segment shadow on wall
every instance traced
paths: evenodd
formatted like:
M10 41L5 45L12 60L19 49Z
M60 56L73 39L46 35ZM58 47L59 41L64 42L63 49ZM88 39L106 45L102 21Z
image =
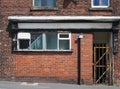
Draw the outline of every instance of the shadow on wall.
M13 72L13 70L12 59L9 59L7 53L7 51L4 51L0 49L0 79L6 79L12 76Z
M68 5L72 2L76 4L76 1L78 0L64 0L63 4L63 8L67 8Z
M4 71L4 66L3 53L1 49L0 51L0 78L3 78L5 76Z

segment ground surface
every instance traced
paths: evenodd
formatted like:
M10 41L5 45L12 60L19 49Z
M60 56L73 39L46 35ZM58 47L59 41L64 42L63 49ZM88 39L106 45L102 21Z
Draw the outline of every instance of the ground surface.
M33 83L19 82L14 82L4 81L0 81L0 89L120 89L120 87L113 86L109 86L97 85L82 85L68 84L53 83Z

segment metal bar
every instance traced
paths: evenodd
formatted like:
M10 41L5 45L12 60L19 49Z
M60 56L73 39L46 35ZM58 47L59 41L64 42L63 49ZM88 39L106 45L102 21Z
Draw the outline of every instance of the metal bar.
M96 67L106 67L106 65L96 65Z
M101 69L101 73L105 72L104 71L104 68L106 67L102 67ZM101 65L104 64L104 60L105 60L103 56L103 59L101 63ZM105 51L103 47L102 49L102 53L105 53L103 52ZM104 81L104 79L102 79L102 84ZM105 45L103 43L102 47Z
M111 48L109 47L94 47L97 48Z
M110 57L109 56L110 60L110 83L108 84L112 85L112 65L111 54L109 55Z
M99 75L100 77L100 67L98 67L98 73L97 80ZM100 59L101 54L101 51L100 53L101 49L99 48L99 57ZM96 63L96 65L99 64L100 65L100 61L99 60L98 58L97 62L98 60L99 62ZM100 83L100 82L101 81L97 82ZM100 47L100 43L99 46Z

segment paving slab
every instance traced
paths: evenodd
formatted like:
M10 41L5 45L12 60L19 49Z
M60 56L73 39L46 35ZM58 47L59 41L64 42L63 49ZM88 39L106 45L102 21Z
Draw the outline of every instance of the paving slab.
M115 86L111 86L97 85L83 85L69 84L54 83L33 83L19 82L14 82L4 81L0 81L0 89L120 89L120 87Z

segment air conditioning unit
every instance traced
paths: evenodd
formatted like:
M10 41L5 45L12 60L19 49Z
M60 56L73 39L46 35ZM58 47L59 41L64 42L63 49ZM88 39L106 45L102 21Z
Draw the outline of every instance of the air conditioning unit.
M30 33L26 32L19 32L17 36L18 39L30 39L31 38Z

